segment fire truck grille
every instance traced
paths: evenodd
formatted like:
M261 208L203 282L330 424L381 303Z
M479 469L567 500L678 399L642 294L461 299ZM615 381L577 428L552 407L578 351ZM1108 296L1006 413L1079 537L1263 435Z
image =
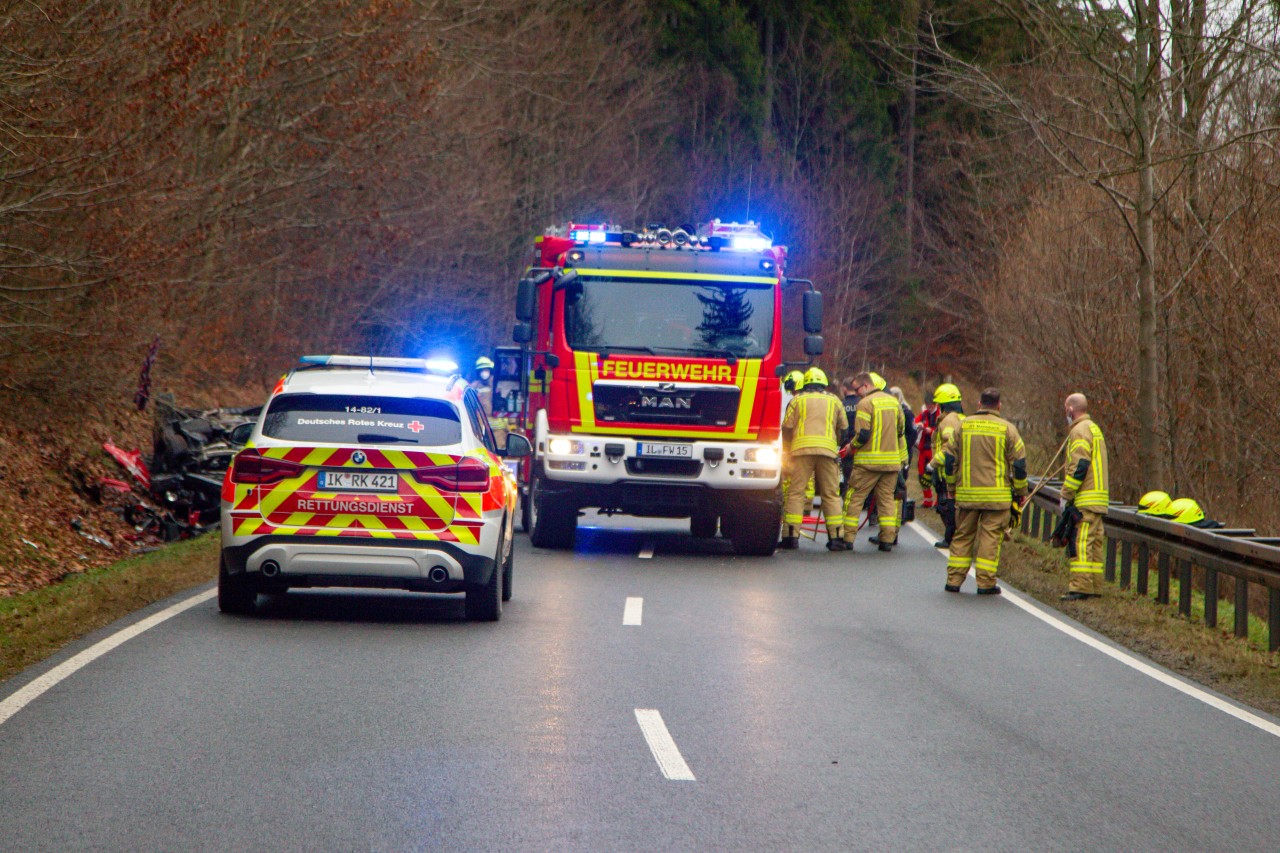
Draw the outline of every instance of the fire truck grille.
M592 390L597 422L684 424L707 426L730 426L736 422L740 390L735 386L720 388L664 388L657 386L623 386L596 384Z

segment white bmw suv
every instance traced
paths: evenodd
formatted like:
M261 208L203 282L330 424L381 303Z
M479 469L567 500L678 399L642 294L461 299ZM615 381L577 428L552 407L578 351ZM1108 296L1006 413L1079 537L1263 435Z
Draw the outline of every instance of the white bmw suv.
M516 481L500 458L526 456L532 451L526 437L512 434L500 452L476 394L458 375L440 375L437 363L422 360L348 356L308 356L276 385L244 449L234 459L224 479L221 504L222 544L218 583L219 606L223 612L244 613L253 609L258 593L317 586L397 588L432 593L463 592L469 619L495 621L511 594L513 563L512 534L518 496Z

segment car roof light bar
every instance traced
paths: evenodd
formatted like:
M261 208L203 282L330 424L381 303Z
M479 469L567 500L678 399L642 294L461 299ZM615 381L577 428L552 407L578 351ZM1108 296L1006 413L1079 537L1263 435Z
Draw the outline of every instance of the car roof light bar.
M343 367L371 369L418 371L447 376L457 372L459 366L449 359L429 359L365 356L341 355L305 355L300 358L301 365L317 367Z

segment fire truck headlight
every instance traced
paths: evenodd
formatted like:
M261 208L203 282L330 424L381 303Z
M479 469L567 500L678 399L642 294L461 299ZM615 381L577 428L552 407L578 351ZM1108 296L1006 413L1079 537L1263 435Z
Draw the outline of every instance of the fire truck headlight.
M755 462L766 465L776 465L780 459L778 453L773 447L762 447L758 448L748 449L745 453L745 461L750 462Z
M582 442L565 438L552 438L548 444L548 449L551 454L560 455L574 455L583 453L584 446Z

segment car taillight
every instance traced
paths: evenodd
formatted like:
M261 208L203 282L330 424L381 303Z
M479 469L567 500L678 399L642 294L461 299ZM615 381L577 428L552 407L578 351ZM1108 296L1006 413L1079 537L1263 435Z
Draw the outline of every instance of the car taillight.
M463 458L457 465L436 466L414 469L413 478L422 484L435 486L445 491L464 492L487 491L489 487L489 467L475 458Z
M262 456L256 450L246 449L238 454L234 459L231 470L231 480L236 483L265 485L275 483L301 475L305 469L301 464L285 460Z

